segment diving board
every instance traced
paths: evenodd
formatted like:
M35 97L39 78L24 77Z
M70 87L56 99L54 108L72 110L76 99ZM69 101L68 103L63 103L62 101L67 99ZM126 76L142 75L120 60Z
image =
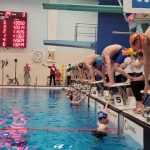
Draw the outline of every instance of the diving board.
M133 34L133 32L129 32L117 31L112 31L113 34L119 34L128 35Z
M62 40L43 40L44 45L60 46L69 47L82 48L95 49L96 44L94 43L96 42L91 42L77 41Z

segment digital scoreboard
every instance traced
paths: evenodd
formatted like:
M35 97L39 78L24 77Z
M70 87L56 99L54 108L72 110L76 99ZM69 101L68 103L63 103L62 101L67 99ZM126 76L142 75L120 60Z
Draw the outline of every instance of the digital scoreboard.
M3 47L7 47L22 48L26 48L27 28L27 13L25 12L18 12L4 11L0 11L0 46Z

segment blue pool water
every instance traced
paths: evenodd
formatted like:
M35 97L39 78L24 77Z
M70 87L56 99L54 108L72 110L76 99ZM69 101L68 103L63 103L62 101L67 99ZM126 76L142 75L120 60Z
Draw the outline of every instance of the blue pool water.
M0 142L0 150L16 150L55 150L59 149L66 150L137 150L140 146L134 141L129 137L123 135L113 134L108 135L101 139L99 139L92 135L90 129L95 128L97 120L97 116L94 110L88 107L84 102L79 106L71 106L69 101L64 95L63 91L59 90L51 90L29 89L5 89L0 91ZM112 127L111 122L108 126Z

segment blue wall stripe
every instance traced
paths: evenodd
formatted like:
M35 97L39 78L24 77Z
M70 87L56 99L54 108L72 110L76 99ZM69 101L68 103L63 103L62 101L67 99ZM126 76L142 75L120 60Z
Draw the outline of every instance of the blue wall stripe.
M101 54L104 48L109 45L114 44L118 44L122 45L126 47L129 47L129 35L112 34L112 31L118 31L129 32L129 29L128 24L125 20L123 14L115 14L99 13L98 16L98 26L97 43L97 49L96 53ZM114 4L114 5L119 4L114 0L110 0L106 1L102 0L99 0L100 4L106 4L104 5L111 4L111 5Z

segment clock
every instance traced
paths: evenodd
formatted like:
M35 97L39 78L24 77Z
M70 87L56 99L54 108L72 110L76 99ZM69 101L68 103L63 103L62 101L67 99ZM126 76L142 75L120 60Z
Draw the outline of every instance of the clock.
M44 54L40 51L34 51L33 56L32 57L33 61L37 62L41 62L43 55Z

